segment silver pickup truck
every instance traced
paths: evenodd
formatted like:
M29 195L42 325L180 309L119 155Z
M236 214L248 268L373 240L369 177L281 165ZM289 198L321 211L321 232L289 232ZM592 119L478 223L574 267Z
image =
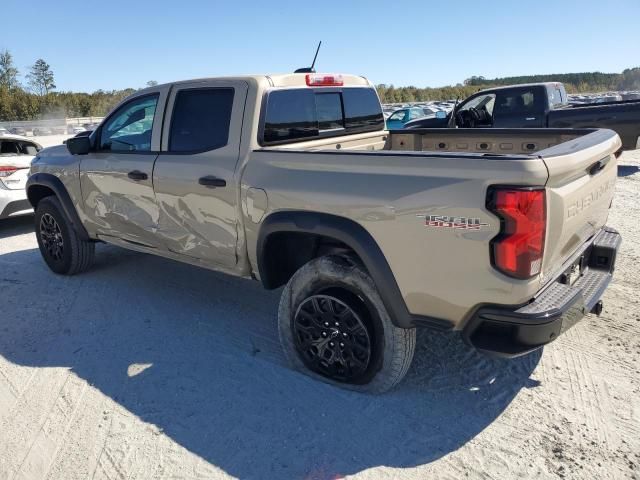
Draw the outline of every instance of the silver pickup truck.
M470 344L487 353L509 356L521 355L549 343L586 314L602 310L600 298L611 278L621 236L605 224L614 193L620 138L610 130L473 129L385 131L381 106L372 84L359 76L309 73L202 79L161 85L139 91L118 105L90 136L69 139L67 144L41 150L34 161L27 185L28 199L36 211L35 226L40 250L47 265L58 274L73 275L90 267L98 241L256 280L270 290L284 286L277 318L281 342L291 365L313 377L360 391L382 392L401 381L413 358L417 327L459 331Z

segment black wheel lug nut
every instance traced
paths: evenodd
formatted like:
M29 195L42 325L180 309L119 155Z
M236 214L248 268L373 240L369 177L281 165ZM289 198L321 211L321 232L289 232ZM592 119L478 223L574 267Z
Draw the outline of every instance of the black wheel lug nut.
M327 332L324 332L323 330L322 335L324 337L328 336L327 335Z
M324 326L327 327L329 326L329 322L324 322Z
M339 322L335 322L335 326L338 327L339 327Z
M333 347L335 346L334 342L330 342L329 344L332 348Z
M340 347L344 347L345 346L344 343L340 342L340 345L339 343Z

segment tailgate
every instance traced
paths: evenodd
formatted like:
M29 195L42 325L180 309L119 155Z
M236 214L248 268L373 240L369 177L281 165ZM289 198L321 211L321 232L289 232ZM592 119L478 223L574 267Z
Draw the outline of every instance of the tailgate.
M617 158L615 154L621 147L621 141L617 134L610 130L598 130L548 149L538 152L547 167L549 174L547 185L547 231L541 279L543 283L554 279L564 270L563 265L570 256L605 225L612 200L617 176Z

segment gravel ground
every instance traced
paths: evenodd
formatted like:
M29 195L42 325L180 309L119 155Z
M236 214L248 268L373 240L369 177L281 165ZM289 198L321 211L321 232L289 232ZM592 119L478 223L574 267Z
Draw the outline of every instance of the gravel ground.
M625 236L614 281L604 297L605 311L600 318L587 318L546 349L512 361L485 358L464 345L456 335L420 332L415 361L405 381L390 394L374 397L346 392L309 379L286 368L278 342L275 316L279 292L265 292L259 285L158 258L100 245L96 265L90 272L70 279L51 274L40 259L30 217L0 223L0 479L49 479L284 478L326 479L347 476L364 479L485 478L640 478L640 328L639 287L640 151L622 156L616 197L609 222Z

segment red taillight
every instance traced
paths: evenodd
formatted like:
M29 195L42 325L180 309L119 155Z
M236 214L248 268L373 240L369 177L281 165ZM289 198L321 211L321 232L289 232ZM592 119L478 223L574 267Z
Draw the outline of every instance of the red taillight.
M6 177L12 174L18 170L19 169L13 166L0 166L0 177Z
M307 86L343 86L343 79L342 75L315 74L306 74L306 82Z
M546 230L546 195L544 189L522 189L506 187L502 188L498 187L492 190L489 196L488 208L502 219L502 226L500 234L491 242L493 264L499 270L507 275L521 279L527 279L539 274L541 270Z

